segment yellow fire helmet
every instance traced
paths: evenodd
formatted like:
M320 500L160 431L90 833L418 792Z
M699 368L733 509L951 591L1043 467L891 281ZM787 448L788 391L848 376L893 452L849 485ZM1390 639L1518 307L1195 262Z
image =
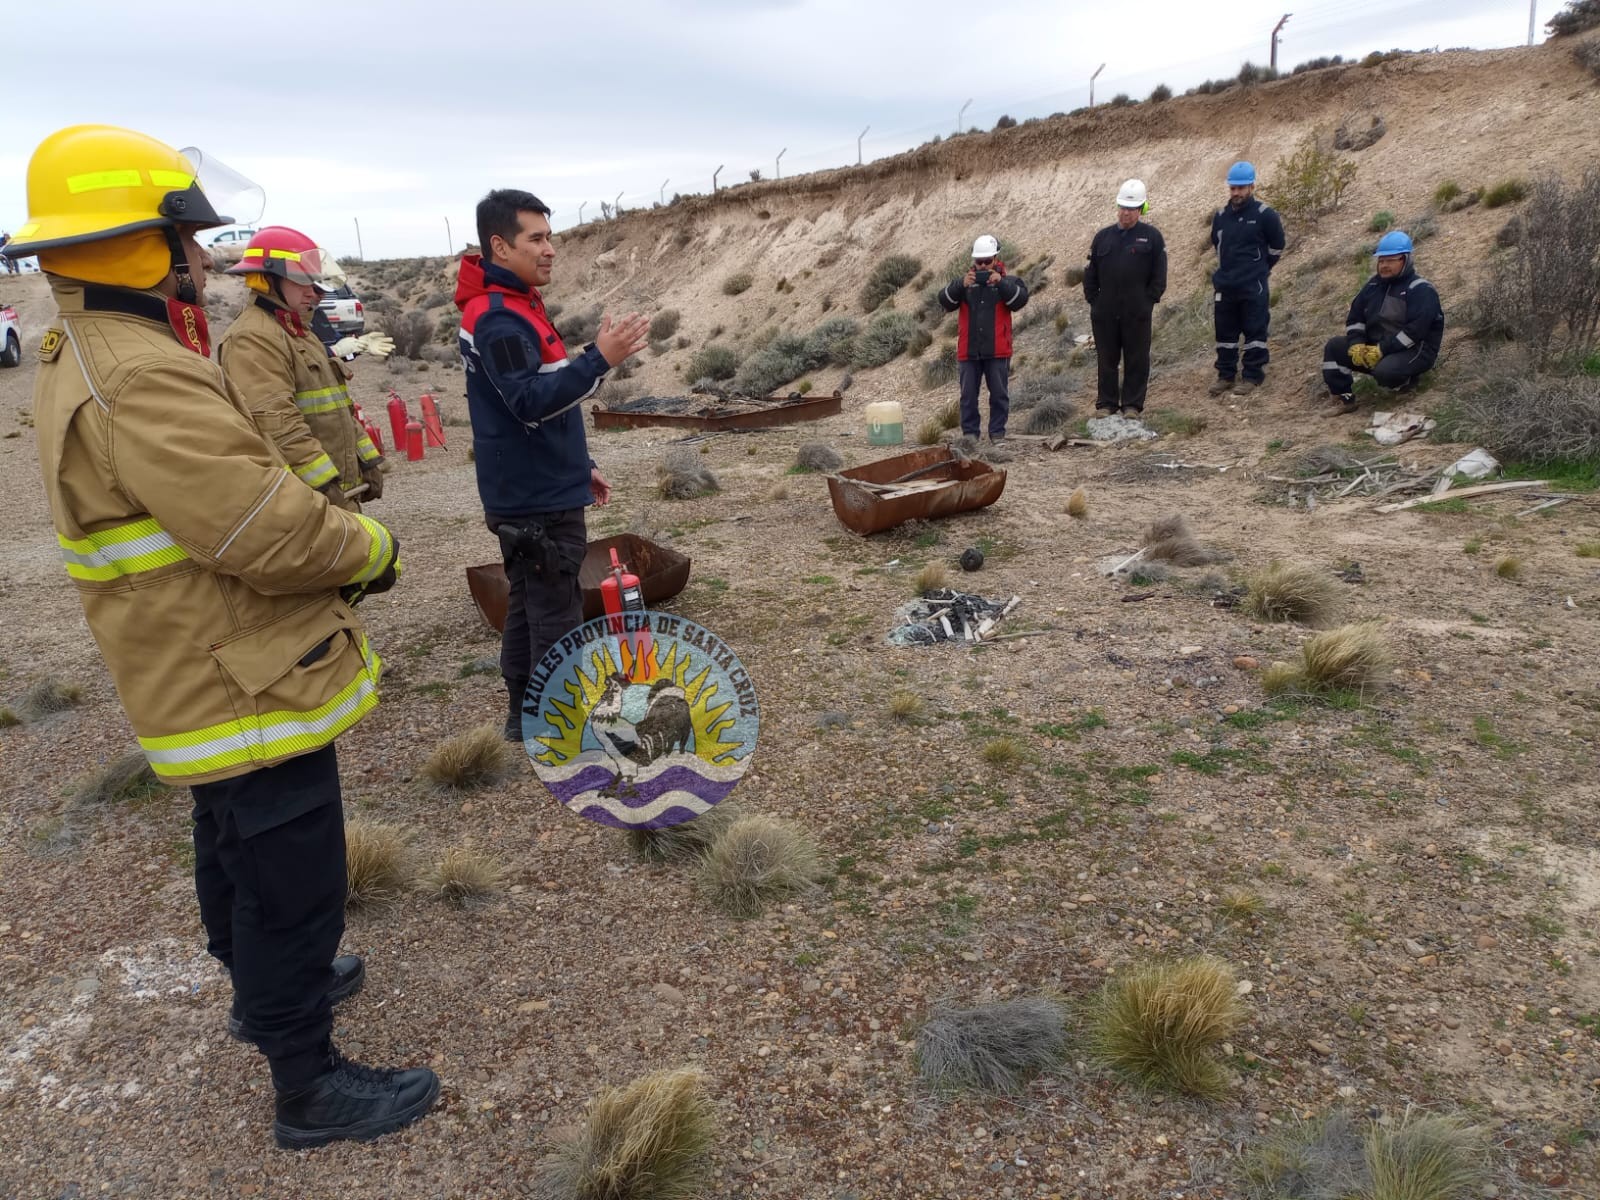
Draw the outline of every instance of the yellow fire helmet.
M38 254L45 271L112 286L150 288L176 268L186 284L188 265L175 231L179 225L206 228L232 223L233 218L219 214L202 183L198 151L180 152L149 136L113 126L81 125L58 130L39 145L30 161L27 179L29 218L3 250L12 259ZM238 185L236 193L260 192L246 181L214 163L209 165Z

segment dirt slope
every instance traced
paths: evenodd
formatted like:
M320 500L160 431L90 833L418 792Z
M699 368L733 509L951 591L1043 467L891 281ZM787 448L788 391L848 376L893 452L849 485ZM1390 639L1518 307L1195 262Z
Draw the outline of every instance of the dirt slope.
M740 799L806 825L833 867L819 895L743 922L717 915L682 871L636 864L619 841L553 806L530 775L464 798L427 790L415 773L436 740L502 713L498 680L470 673L496 647L467 600L461 569L492 558L459 425L448 450L397 468L374 514L401 534L406 586L364 606L390 673L384 706L340 743L348 810L408 827L422 860L463 842L494 849L512 870L507 893L464 913L418 894L390 913L352 919L345 948L369 955L369 986L337 1016L340 1044L374 1062L432 1062L447 1083L440 1110L401 1137L297 1157L269 1149L270 1097L259 1060L222 1037L228 986L202 955L181 794L59 822L75 775L118 754L132 738L59 565L26 418L33 363L1 375L0 536L0 704L52 673L84 687L81 707L0 734L0 1195L495 1197L522 1194L545 1132L575 1123L595 1089L657 1067L697 1062L708 1071L720 1121L711 1196L733 1198L1237 1197L1236 1148L1259 1133L1342 1104L1391 1117L1413 1104L1465 1113L1490 1131L1498 1196L1593 1196L1600 1059L1600 852L1594 833L1600 705L1600 572L1575 548L1600 541L1592 498L1520 520L1514 495L1452 512L1376 513L1369 499L1286 506L1280 484L1301 450L1348 435L1307 417L1306 388L1325 329L1359 273L1350 253L1377 208L1417 216L1441 179L1474 185L1595 163L1600 91L1556 47L1428 56L1205 98L964 138L881 165L735 190L564 238L553 299L680 310L694 349L720 324L731 341L776 322L809 329L829 294L848 313L869 265L892 250L938 264L990 228L1059 263L1036 303L1077 302L1061 280L1127 174L1147 178L1174 249L1174 297L1199 290L1201 229L1229 160L1247 154L1265 169L1313 127L1377 111L1390 132L1364 152L1352 199L1309 238L1293 229L1268 390L1248 401L1204 399L1205 357L1192 349L1157 374L1149 407L1204 428L1154 445L1193 468L1155 468L1148 447L1057 452L1019 442L1001 502L982 513L861 540L837 525L819 477L785 475L800 444L817 437L866 462L862 404L902 398L914 423L951 394L924 391L916 360L857 375L842 415L817 425L700 443L722 493L668 504L650 491L666 438L649 430L593 437L593 452L619 489L590 531L645 530L694 556L691 587L671 604L736 647L760 688L764 739ZM1230 1094L1210 1105L1144 1096L1087 1066L1082 1053L1015 1099L935 1099L917 1086L909 1042L930 1005L1058 989L1075 998L1151 956L1199 951L1225 957L1251 985L1248 1022L1229 1047ZM1235 657L1292 658L1307 632L1213 605L1199 569L1135 590L1097 575L1099 557L1131 553L1150 518L1175 511L1225 553L1223 585L1281 556L1343 573L1343 619L1382 621L1396 661L1387 685L1364 707L1272 706ZM1012 628L1038 634L976 650L891 650L883 640L920 567L984 544L989 565L961 582L989 596L1022 596ZM1451 308L1468 290L1508 210L1441 215L1424 260ZM387 386L434 391L459 419L460 372L435 362L402 374L358 360L356 395L378 412ZM0 277L0 298L22 306L30 352L47 320L41 283ZM676 349L645 361L629 386L676 391ZM1033 333L1021 377L1071 353ZM896 689L922 697L923 717L898 724L885 711ZM1464 448L1411 443L1404 460L1443 465ZM1020 744L1016 763L991 766L980 752L1001 734ZM1079 483L1091 497L1086 521L1062 515ZM741 298L720 291L737 269L757 275ZM446 284L418 270L409 304ZM1521 559L1519 579L1495 574L1502 555Z

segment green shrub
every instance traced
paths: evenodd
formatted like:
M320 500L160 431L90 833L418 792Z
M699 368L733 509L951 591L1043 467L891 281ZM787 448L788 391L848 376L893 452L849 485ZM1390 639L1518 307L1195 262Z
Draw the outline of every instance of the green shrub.
M1570 36L1600 26L1600 0L1568 0L1566 8L1551 18L1546 24L1546 28L1552 37Z
M673 336L677 331L680 325L681 315L677 309L668 309L660 312L651 320L649 330L650 340L654 342L663 341Z
M1573 54L1576 60L1598 80L1600 80L1600 39L1587 39L1574 46Z
M860 327L857 321L844 315L826 319L813 329L806 339L806 357L817 367L827 364L846 365L851 362L856 337Z
M1462 189L1458 183L1453 180L1448 180L1439 184L1433 195L1433 202L1436 208L1443 208L1462 194Z
M740 367L740 356L733 348L719 344L709 344L691 356L684 377L692 384L704 379L723 381L733 378Z
M1126 107L1135 103L1127 93L1118 93L1109 102L1109 107L1116 108Z
M810 358L807 338L789 334L780 334L763 349L746 360L739 369L735 379L735 389L750 395L764 396L820 365Z
M1312 71L1326 69L1333 66L1342 65L1345 61L1341 55L1335 55L1330 57L1320 57L1297 65L1289 74L1296 76Z
M908 255L895 254L884 258L871 271L861 293L860 300L865 311L873 312L887 299L902 287L913 280L922 269L921 261Z
M1016 119L1008 115L1002 115L997 121L994 128L997 130L1012 128L1017 125Z
M1319 134L1315 131L1304 138L1294 153L1276 163L1270 176L1275 181L1269 192L1273 204L1287 219L1307 221L1337 209L1343 195L1356 177L1357 164L1324 147Z
M1247 61L1242 65L1236 80L1240 85L1248 87L1265 82L1269 82L1278 78L1278 73L1275 68L1258 66Z
M1169 100L1172 96L1172 89L1167 85L1163 83L1156 86L1151 92L1147 99L1148 103L1159 103Z
M729 296L737 296L748 290L754 284L753 276L748 272L740 272L730 276L723 282L722 289L723 293Z
M876 367L884 364L906 351L919 331L916 321L910 314L890 311L878 315L857 337L852 358L853 365L860 367Z
M958 346L952 342L948 342L940 347L939 352L925 362L922 369L922 379L924 387L928 389L946 386L955 380L959 375Z
M1488 189L1483 195L1482 202L1485 208L1493 209L1524 200L1528 194L1529 188L1526 182L1518 179L1507 179Z
M1368 224L1367 228L1370 233L1382 233L1392 228L1395 222L1394 214L1386 209L1375 214Z

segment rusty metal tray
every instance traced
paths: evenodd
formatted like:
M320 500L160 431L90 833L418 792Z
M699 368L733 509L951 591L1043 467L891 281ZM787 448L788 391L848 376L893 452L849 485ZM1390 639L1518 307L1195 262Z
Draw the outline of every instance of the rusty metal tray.
M589 542L580 572L585 621L604 615L599 583L610 572L610 550L615 547L621 560L639 577L645 603L650 606L680 594L689 577L692 560L687 556L633 534L623 534ZM498 632L504 629L510 587L501 562L465 568L469 591L482 618Z
M630 429L648 427L663 427L694 431L710 431L765 428L821 419L841 412L842 394L836 391L830 395L792 400L774 396L763 403L767 406L724 413L665 413L620 411L598 406L591 410L596 430Z
M1006 471L991 464L957 455L949 446L936 446L896 455L828 476L829 493L837 517L849 530L865 535L881 531L913 519L931 519L986 507L999 499L1005 485Z

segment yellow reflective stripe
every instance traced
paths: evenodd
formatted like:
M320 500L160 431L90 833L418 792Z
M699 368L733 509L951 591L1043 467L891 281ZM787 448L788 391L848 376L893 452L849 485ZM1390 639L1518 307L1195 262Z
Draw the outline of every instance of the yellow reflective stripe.
M372 462L382 457L380 453L368 435L364 431L359 434L357 441L358 456L362 462Z
M246 764L294 756L325 746L358 721L378 704L376 683L381 664L362 639L363 667L354 679L327 702L307 712L281 710L215 725L187 733L138 740L158 778L177 781Z
M304 414L314 414L337 411L341 408L348 407L350 403L347 388L342 384L333 386L296 392L293 397L298 410Z
M338 478L338 470L327 453L321 453L307 463L293 468L294 473L311 488L320 488Z
M84 538L74 539L58 534L58 543L69 575L78 580L107 581L188 560L187 554L154 518L147 518L87 534Z
M159 169L150 169L148 173L152 184L177 189L186 189L193 185L194 177L188 173Z
M92 191L120 188L133 188L141 186L143 179L138 169L105 170L85 173L69 176L66 181L69 193L76 194Z
M379 523L361 514L351 514L366 530L369 536L369 552L366 564L357 574L345 583L352 584L369 582L377 578L387 569L394 555L392 538L386 528Z
M270 257L295 261L300 261L302 256L300 252L294 252L278 249L272 249L267 252Z

